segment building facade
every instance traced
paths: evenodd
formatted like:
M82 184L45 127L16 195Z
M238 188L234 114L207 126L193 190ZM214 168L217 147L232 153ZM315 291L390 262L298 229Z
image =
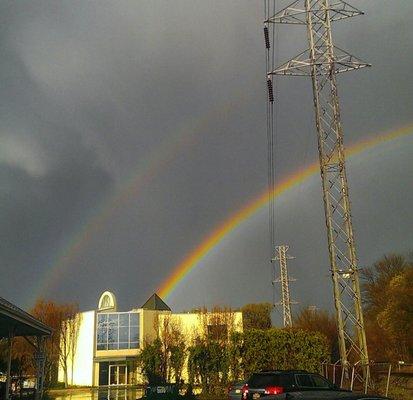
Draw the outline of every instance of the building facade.
M133 385L142 383L143 379L137 364L137 356L145 345L161 335L163 329L168 325L173 325L179 329L185 339L187 347L191 345L195 337L204 335L205 331L215 331L242 330L242 312L237 312L211 313L204 312L182 313L173 313L167 304L154 293L142 307L123 312L117 309L116 298L112 292L106 291L100 297L97 310L79 313L79 327L73 354L69 357L67 370L68 384L87 386L114 386ZM59 381L64 381L64 371L60 365L59 370Z

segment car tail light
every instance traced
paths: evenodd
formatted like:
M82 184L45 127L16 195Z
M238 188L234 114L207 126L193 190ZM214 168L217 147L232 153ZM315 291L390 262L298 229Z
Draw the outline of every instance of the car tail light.
M284 388L280 386L269 386L265 388L265 394L268 395L274 395L284 393Z
M246 399L247 399L248 393L249 392L248 388L248 384L244 384L241 389L242 397L243 400Z

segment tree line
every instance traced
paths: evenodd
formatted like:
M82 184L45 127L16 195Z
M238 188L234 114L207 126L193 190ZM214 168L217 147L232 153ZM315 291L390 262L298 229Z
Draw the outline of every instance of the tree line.
M390 254L383 257L372 265L361 270L361 285L365 326L370 360L376 362L386 362L395 363L402 361L409 363L413 363L413 263L412 256L405 256L398 254ZM306 308L302 310L294 319L294 325L305 330L323 333L327 337L333 362L339 359L337 328L335 315L326 311Z
M157 338L146 342L138 358L138 365L147 381L152 384L170 381L180 382L183 377L188 384L200 386L203 392L216 395L222 394L232 381L246 378L254 372L264 369L303 369L319 372L323 362L330 357L328 339L320 332L310 332L300 329L281 329L271 327L271 304L245 305L244 325L242 330L236 329L234 318L234 311L228 308L222 309L215 307L209 313L206 309L198 310L199 329L190 341L186 340L179 319L162 316L156 325Z

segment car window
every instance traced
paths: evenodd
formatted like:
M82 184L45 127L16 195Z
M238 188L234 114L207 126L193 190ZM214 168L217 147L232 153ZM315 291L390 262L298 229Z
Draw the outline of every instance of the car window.
M296 374L295 376L297 384L300 387L306 388L309 387L314 387L314 385L313 380L312 380L310 375L308 374Z
M265 374L254 374L248 382L249 387L254 388L264 388L270 386L281 386L285 388L294 386L293 374L279 374L267 373Z
M264 388L268 386L279 386L280 384L279 376L278 375L270 374L254 374L248 383L249 387L254 388Z
M318 375L312 375L312 379L314 384L314 387L319 388L331 388L332 386L332 384L324 378Z

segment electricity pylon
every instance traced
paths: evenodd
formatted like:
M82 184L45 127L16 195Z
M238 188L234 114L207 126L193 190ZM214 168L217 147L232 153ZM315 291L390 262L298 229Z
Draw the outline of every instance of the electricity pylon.
M351 217L349 195L345 163L345 155L336 80L336 74L365 67L370 65L333 45L331 22L363 14L363 13L342 0L296 0L287 7L271 16L265 22L266 27L273 23L306 25L307 29L309 48L284 64L268 72L269 80L274 75L309 76L312 78L313 96L318 143L319 158L331 270L334 292L334 298L338 327L341 364L348 376L351 361L362 367L362 374L355 374L363 383L366 391L369 377L368 355L362 309L359 276Z
M288 252L289 246L285 245L281 245L276 247L276 253L275 260L279 260L280 272L280 277L273 282L281 282L281 301L277 304L282 306L283 312L283 323L284 327L292 327L291 305L292 303L290 297L289 282L295 280L288 277L288 273L287 264L287 259L294 259L286 253Z

